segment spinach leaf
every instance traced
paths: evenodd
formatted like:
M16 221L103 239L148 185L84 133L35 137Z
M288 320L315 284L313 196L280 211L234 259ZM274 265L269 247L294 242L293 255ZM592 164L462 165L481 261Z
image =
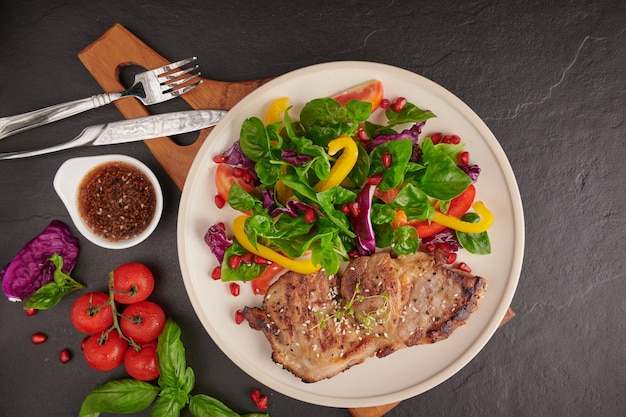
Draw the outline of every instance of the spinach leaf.
M376 174L383 174L383 179L379 186L380 190L390 190L397 187L403 182L405 170L411 156L412 150L412 141L408 139L404 140L396 140L383 143L375 147L370 153L369 159L370 163L370 176ZM384 164L382 155L388 152L391 156L391 166L387 168Z
M255 209L255 199L247 192L236 183L233 183L228 193L228 202L230 206L234 209L245 213L246 212Z
M396 210L388 204L373 203L370 215L370 217L373 225L381 225L387 223L391 223L396 217Z
M394 230L391 245L392 250L398 255L415 253L419 246L419 239L417 231L414 227L410 226L400 226Z
M257 162L269 156L269 140L265 125L262 120L257 117L251 117L243 122L240 134L240 144L242 152L251 160Z
M487 232L477 233L467 233L456 231L457 238L461 246L473 254L490 254L491 252L490 240ZM464 214L461 218L461 220L472 223L480 222L480 218L476 213L470 212Z
M422 146L425 169L418 178L420 188L429 196L441 200L450 200L462 193L468 187L471 182L471 178L462 170L458 167L452 158L445 152L435 147L430 139L427 137Z
M348 178L352 183L355 187L360 188L366 180L370 170L369 154L367 152L361 144L357 143L358 153L357 161L351 171L348 175Z
M348 131L347 125L344 121L346 114L346 110L340 103L330 98L320 98L309 101L303 108L300 114L300 122L307 133L307 135L315 143L322 146L326 146L330 140L337 138L342 133Z
M386 110L386 115L388 119L387 127L390 127L402 124L409 123L414 123L424 121L437 116L435 114L429 111L425 111L419 108L415 104L408 102L400 112L396 112L392 109Z
M431 218L434 214L435 210L428 197L424 192L412 183L409 183L401 189L396 197L390 204L391 207L404 210L408 220L423 220L427 218Z
M345 213L335 208L335 205L341 205L348 202L354 201L357 198L355 193L340 186L336 186L322 192L316 194L316 199L320 206L320 208L330 221L334 223L341 230L350 237L354 238L355 234L350 229L350 223Z
M236 270L233 270L230 266L230 257L234 255L241 256L249 252L235 240L234 240L232 244L226 249L221 267L221 279L223 282L240 281L249 281L256 278L262 274L266 267L253 262L248 264L242 262Z
M149 383L133 379L123 379L108 382L89 393L82 403L79 413L79 417L97 417L101 412L112 413L134 413L139 412L149 407L159 393L160 388Z

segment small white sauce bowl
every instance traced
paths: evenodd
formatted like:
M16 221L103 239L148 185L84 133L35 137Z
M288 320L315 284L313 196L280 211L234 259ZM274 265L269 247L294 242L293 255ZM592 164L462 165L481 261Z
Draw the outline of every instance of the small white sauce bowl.
M156 176L145 164L134 158L119 154L111 154L69 159L60 166L54 178L53 183L54 188L67 209L75 226L82 235L94 244L107 249L125 249L136 245L142 242L154 231L160 220L163 207L163 199L162 190ZM110 162L122 162L127 163L135 167L145 174L147 178L151 181L155 191L156 202L154 215L149 225L143 232L132 238L118 241L110 241L95 234L85 223L78 210L78 194L80 185L87 174L95 167Z

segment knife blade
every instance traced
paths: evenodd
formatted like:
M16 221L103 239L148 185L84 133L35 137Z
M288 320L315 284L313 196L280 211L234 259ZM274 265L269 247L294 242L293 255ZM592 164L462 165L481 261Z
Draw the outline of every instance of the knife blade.
M199 130L216 125L228 112L221 110L192 110L155 115L91 126L86 127L80 134L70 141L44 149L29 151L23 151L0 153L0 160L25 158L83 146L98 146L124 143L175 135Z

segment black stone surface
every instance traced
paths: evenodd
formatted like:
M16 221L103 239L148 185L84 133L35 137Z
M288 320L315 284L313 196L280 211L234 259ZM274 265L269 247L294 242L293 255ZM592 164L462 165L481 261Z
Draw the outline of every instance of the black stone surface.
M494 132L512 163L524 203L527 244L520 283L512 305L517 318L498 331L478 356L456 375L430 391L403 402L387 416L626 416L626 323L625 282L626 131L625 127L626 7L620 0L407 2L361 1L276 2L206 1L31 1L3 2L0 8L0 117L102 92L78 59L77 53L119 22L161 54L171 60L197 55L205 78L234 81L271 77L311 64L340 60L365 60L386 63L414 71L446 87L473 108ZM84 396L99 384L124 376L123 369L101 374L89 369L80 356L81 335L69 323L69 310L76 293L51 310L27 317L19 305L0 299L0 414L7 416L76 416ZM161 181L166 199L161 225L145 244L123 251L102 250L81 237L82 250L74 275L94 288L99 287L113 266L130 261L146 262L160 279L153 297L181 325L189 363L196 371L196 391L216 396L239 412L254 411L247 394L259 384L232 364L204 331L187 298L177 261L176 222L180 193L142 143L119 145L115 151L139 158L153 169ZM81 149L23 161L0 161L0 263L7 263L21 246L55 218L72 224L51 183L58 166L72 156L98 154L98 149ZM50 145L74 137L84 126L122 119L111 105L1 141L0 152ZM263 388L270 397L271 416L348 417L349 411L306 404ZM38 330L50 337L44 345L32 345L30 335ZM57 354L68 346L75 360L61 365Z

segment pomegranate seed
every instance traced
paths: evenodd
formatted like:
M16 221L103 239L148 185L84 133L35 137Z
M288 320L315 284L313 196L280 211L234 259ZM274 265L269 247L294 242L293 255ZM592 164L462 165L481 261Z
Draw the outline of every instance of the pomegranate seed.
M357 250L352 250L348 252L348 255L350 259L354 259L358 257L359 255Z
M244 174L245 170L242 168L238 167L234 167L232 170L232 175L236 178L242 178Z
M43 333L39 332L32 334L31 339L32 343L37 344L41 344L47 341L48 337Z
M215 204L219 209L223 208L226 202L226 201L221 195L217 194L214 198Z
M368 184L373 185L379 185L382 181L384 177L382 173L378 173L373 175L368 178Z
M65 364L66 363L67 363L71 360L72 356L70 350L66 348L60 352L59 357L60 361Z
M382 155L382 160L383 166L387 169L389 169L391 167L392 163L392 154L389 152L384 152Z
M316 214L314 210L314 209L309 207L306 211L304 215L304 222L308 224L315 222L316 218Z
M32 316L37 313L37 309L33 308L29 308L25 309L26 316Z
M229 285L229 289L231 294L236 297L237 296L240 294L240 285L237 283L230 283Z
M341 210L344 214L349 215L351 214L351 211L348 203L346 203L341 206Z
M256 402L257 409L260 411L264 411L268 409L269 404L269 400L267 396L266 395L262 395L258 402Z
M255 404L257 408L259 411L263 411L267 409L268 407L268 403L269 401L267 396L262 394L260 390L261 389L254 389L250 395L250 397Z
M459 156L459 163L463 166L467 166L469 163L469 152L465 151L463 152L461 152Z
M459 262L456 266L456 268L462 271L469 273L471 273L471 268L464 262Z
M235 313L235 320L236 324L241 324L244 320L245 319L242 311L241 310L237 310Z
M226 160L226 156L224 155L218 155L213 158L214 162L219 163L224 163Z
M441 133L437 132L438 133L433 133L430 137L433 144L437 144L441 141L442 135Z
M255 403L259 400L261 396L261 392L259 388L255 389L250 393L250 397Z
M268 265L272 262L258 255L254 255L253 260L253 261L255 264L264 265Z
M430 243L426 245L426 250L428 253L432 253L436 250L436 246L434 244Z
M384 109L389 109L391 106L391 102L389 99L383 98L380 103L380 107Z
M218 224L217 222L217 226L221 229L225 231L226 229L225 224L223 222L219 222Z
M393 111L395 112L399 112L406 106L407 102L406 98L402 97L398 97L395 101L393 105Z
M231 255L229 259L229 266L233 269L237 269L240 265L242 260L241 256L237 255Z
M456 145L461 143L461 138L457 135L451 135L450 138L450 143Z
M211 277L213 280L217 280L221 279L221 266L218 266L214 268L211 273Z
M360 208L359 203L355 202L350 202L352 203L348 203L349 208L352 216L353 216L357 217L360 213Z
M254 254L250 252L246 253L247 254L242 255L241 260L248 265L250 265L251 264L253 260Z
M455 262L457 258L457 254L454 252L452 252L447 254L446 262L447 264L451 264Z
M368 141L369 139L369 137L366 131L362 128L358 128L357 133L357 137L362 141Z
M250 172L246 170L243 175L243 179L245 183L250 184L251 184L254 182L254 178Z
M452 252L452 247L447 243L439 243L435 245L437 246L437 248L441 249L444 253L448 254Z

